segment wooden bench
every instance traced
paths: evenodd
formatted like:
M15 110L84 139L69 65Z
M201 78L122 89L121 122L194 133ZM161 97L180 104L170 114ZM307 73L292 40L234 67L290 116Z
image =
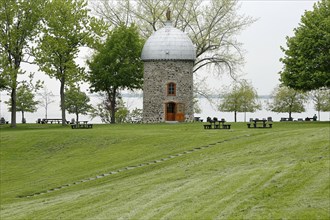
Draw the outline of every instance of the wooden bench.
M272 128L272 124L270 123L266 124L264 124L263 127L257 127L256 124L253 124L253 128L267 128L266 127L267 124L269 128ZM247 123L247 127L250 128L252 128L251 125L251 123Z
M223 124L223 129L230 129L231 125L229 124Z
M86 129L93 128L93 124L72 124L71 127L73 129Z
M39 119L38 119L37 123L46 124L50 123L53 124L53 122L58 124L62 123L62 119L41 119L43 120ZM66 121L66 124L69 124L69 121Z
M208 125L203 125L204 127L204 129L211 129L212 128L211 124L206 124Z

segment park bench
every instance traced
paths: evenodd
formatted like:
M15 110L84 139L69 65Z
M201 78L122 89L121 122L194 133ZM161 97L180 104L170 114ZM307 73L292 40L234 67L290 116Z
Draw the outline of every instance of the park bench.
M282 117L280 120L280 122L290 121L294 121L293 120L292 116L291 118Z
M56 118L53 118L49 119L38 119L37 122L39 124L49 124L47 123L54 124L52 123L56 124L55 123L59 124L62 123L62 119ZM69 124L69 121L66 121L66 124Z
M223 124L223 129L230 129L231 125L229 124Z
M93 128L93 124L88 124L88 121L78 121L77 123L73 124L71 124L71 128L74 129L86 129Z
M204 129L211 129L212 128L211 124L202 125L204 126Z
M257 119L250 119L250 123L247 123L247 127L249 128L272 128L272 123L266 123L268 122L272 122L265 119L260 120L256 118ZM253 127L250 126L253 125ZM259 123L259 127L258 125ZM268 127L267 126L268 124Z
M207 121L211 124L205 124L203 125L204 129L213 129L211 128L218 129L230 129L231 125L229 124L225 124L225 119L221 119L219 122L217 118L213 118L213 120L209 117L208 116Z

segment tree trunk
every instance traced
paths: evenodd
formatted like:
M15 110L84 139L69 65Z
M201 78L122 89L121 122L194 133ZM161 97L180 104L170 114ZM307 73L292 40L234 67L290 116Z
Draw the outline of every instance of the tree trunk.
M112 96L110 100L111 104L111 124L115 124L115 120L116 106L116 89L114 88L111 95Z
M292 118L291 117L292 112L290 110L289 115L289 120L290 122Z
M79 114L77 110L76 112L76 123L78 123L79 119Z
M237 122L237 111L234 111L234 121Z
M65 126L66 124L65 106L65 96L64 92L65 84L65 80L63 76L60 82L61 82L60 92L61 104L62 120L62 126Z
M24 111L22 111L22 124L26 123L25 122L24 117Z
M16 128L16 86L17 85L13 86L11 93L11 126L12 128Z
M48 104L46 102L45 109L45 117L47 120L48 114Z

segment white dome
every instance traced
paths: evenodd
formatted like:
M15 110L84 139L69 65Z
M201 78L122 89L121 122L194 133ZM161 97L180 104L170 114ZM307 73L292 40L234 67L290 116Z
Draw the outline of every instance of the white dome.
M196 58L196 51L194 46L190 38L183 32L178 29L173 27L170 21L166 22L166 26L153 33L148 39L145 44L143 48L141 58L143 61L154 60L190 60L194 61Z

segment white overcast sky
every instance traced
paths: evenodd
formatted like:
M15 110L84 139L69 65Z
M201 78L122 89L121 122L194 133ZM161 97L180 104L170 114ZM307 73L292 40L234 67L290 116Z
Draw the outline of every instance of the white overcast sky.
M242 70L246 74L242 78L249 80L257 90L259 95L266 95L271 93L275 86L279 84L279 76L278 72L282 70L282 65L279 59L284 56L279 46L286 46L286 36L293 36L293 29L299 26L301 17L306 10L312 10L314 4L318 1L308 0L253 0L245 0L240 1L241 7L240 12L258 19L257 21L243 31L239 37L238 35L238 40L244 44L243 47L246 51L245 60L246 62Z

